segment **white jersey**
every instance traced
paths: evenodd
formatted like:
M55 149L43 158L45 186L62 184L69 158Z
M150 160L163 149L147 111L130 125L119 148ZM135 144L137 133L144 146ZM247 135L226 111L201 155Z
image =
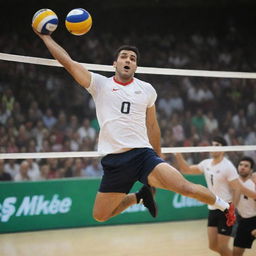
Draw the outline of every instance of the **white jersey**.
M100 127L100 130L98 146L98 150L100 154L104 155L112 153L120 153L132 148L140 148L147 147L152 148L147 135L146 120L146 110L154 104L157 97L156 91L151 84L142 81L138 79L134 78L132 82L125 84L118 83L113 77L108 78L104 76L95 73L91 73L92 75L91 84L87 90L93 97L96 107L96 113Z
M237 207L238 212L243 218L247 218L256 217L256 202L255 200L244 195L241 195ZM255 190L256 190L256 186L254 182L250 179L249 179L244 182L241 179L241 181L245 187L246 186L248 189Z
M223 160L217 164L213 165L213 159L208 159L204 160L198 164L199 169L204 173L207 185L210 191L221 198L227 202L233 201L232 200L232 190L230 186L229 187L229 182L238 178L239 178L239 176L235 167L227 158L223 158ZM208 205L209 210L210 209L218 209L211 205Z

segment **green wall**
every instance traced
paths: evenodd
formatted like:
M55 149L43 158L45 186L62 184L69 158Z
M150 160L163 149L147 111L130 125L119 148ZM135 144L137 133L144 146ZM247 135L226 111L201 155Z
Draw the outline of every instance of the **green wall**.
M37 182L0 182L0 233L39 230L91 226L151 222L171 221L197 219L204 218L207 216L207 206L195 200L182 196L175 193L158 189L157 191L156 198L159 209L158 217L153 219L143 205L134 205L121 214L103 223L96 222L92 217L92 211L94 200L100 181L99 179L80 179L66 179ZM205 184L203 176L185 176L190 180L195 183ZM136 183L131 191L136 191L140 188L141 184Z

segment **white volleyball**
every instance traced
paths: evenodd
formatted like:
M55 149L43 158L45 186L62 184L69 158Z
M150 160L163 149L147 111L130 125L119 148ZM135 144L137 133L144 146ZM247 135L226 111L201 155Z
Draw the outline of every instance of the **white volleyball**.
M32 19L32 27L37 31L42 34L50 34L54 31L55 31L58 25L58 18L56 14L50 9L44 8L46 9L41 9L35 13Z

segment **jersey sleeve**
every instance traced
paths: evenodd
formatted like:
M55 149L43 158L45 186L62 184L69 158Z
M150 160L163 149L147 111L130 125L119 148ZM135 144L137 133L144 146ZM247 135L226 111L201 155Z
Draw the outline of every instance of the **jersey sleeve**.
M156 91L150 83L149 85L150 89L149 90L150 94L149 92L149 97L148 108L152 107L154 104L157 98L157 94Z
M203 174L204 172L207 160L206 159L202 161L197 165L199 169Z
M230 161L229 164L229 165L226 171L227 175L227 180L230 181L234 180L238 178L239 178L239 176L235 167Z
M87 89L87 90L90 94L94 96L101 91L101 87L103 86L106 81L107 77L104 76L96 73L91 72L91 81L90 85Z

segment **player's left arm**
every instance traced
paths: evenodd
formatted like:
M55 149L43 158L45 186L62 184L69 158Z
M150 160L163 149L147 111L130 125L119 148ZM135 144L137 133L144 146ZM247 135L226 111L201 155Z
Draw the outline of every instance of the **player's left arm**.
M256 172L253 172L251 177L252 181L256 184Z
M234 203L235 207L236 207L239 202L241 194L241 193L240 189L234 189L232 190L233 196L232 194L233 199L232 202Z
M255 199L256 199L256 191L249 189L245 186L242 183L238 177L237 179L235 179L229 182L230 185L232 189L240 191L240 193L241 193L247 196L248 197Z
M161 133L157 119L155 105L151 106L153 107L147 108L146 117L146 124L149 141L156 153L160 156L161 156Z

